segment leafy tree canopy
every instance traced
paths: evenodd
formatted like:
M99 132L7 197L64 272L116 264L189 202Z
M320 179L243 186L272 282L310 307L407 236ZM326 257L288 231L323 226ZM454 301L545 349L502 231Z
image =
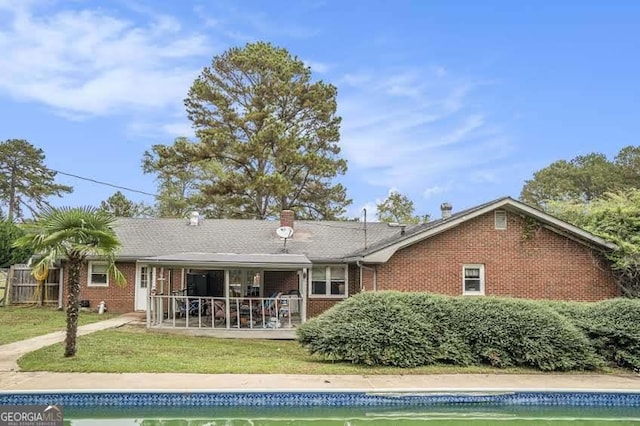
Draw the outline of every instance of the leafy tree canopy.
M598 153L593 153L576 157L569 161L562 160L557 161L534 173L533 178L525 182L520 197L524 202L545 209L548 201L571 201L588 202L597 198L608 192L613 192L630 188L640 188L640 147L629 146L622 149L613 160L609 160L605 155Z
M43 151L35 147L24 139L10 139L0 143L0 206L4 205L6 209L6 217L10 221L23 216L23 206L33 213L39 208L47 204L46 199L52 196L61 196L66 193L72 192L72 187L55 183L56 172L45 167L44 162L45 156Z
M17 248L13 246L13 243L25 233L15 224L5 219L0 218L0 268L5 268L15 264L26 263L33 253L29 248Z
M100 205L99 210L110 214L116 217L137 217L148 216L152 214L152 208L143 203L137 203L130 200L121 192L117 191L106 200L101 202Z
M607 193L600 197L585 203L577 200L561 201L550 201L546 207L551 214L616 244L620 248L610 255L618 280L619 286L625 295L631 297L640 297L640 190L635 188L615 193Z
M402 194L397 191L390 191L389 196L380 203L376 205L377 209L377 217L379 221L390 223L415 224L415 223L428 222L429 220L429 215L418 216L414 214L415 209L413 201L409 199L406 195Z
M195 129L198 143L174 145L174 149L154 150L160 161L178 167L183 164L204 162L214 166L216 176L198 183L199 203L212 209L218 217L260 218L275 217L282 209L293 209L300 218L334 219L343 214L350 202L342 185L333 182L334 178L345 173L347 168L346 160L340 158L339 135L340 117L336 115L336 87L321 81L312 81L311 69L286 50L267 43L249 43L244 48L233 48L214 58L210 67L206 67L192 85L185 101L187 113Z

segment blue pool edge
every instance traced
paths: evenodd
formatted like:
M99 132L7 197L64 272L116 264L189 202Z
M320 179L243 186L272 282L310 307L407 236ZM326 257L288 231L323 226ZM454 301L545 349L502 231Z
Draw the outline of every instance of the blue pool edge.
M0 405L33 405L50 404L68 407L364 407L387 406L403 407L454 404L484 404L514 406L617 407L640 407L640 390L593 390L573 389L546 391L537 390L479 389L469 390L441 389L365 390L326 390L310 391L288 390L244 390L240 391L218 390L173 390L30 390L0 391Z

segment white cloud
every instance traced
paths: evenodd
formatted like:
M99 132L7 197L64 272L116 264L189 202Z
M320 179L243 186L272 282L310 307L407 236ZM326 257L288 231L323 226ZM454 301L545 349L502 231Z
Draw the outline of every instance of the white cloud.
M408 193L421 193L426 197L448 189L448 181L469 182L470 172L504 158L510 153L511 143L501 128L491 121L489 112L475 106L483 104L472 98L478 83L457 77L437 67L430 69L379 70L375 73L362 70L344 75L341 80L345 85L339 96L339 113L343 117L341 144L345 156L349 161L351 173L367 184L386 187L398 186ZM431 190L424 190L425 182L433 182Z
M311 68L312 73L322 73L320 74L326 73L331 70L331 65L322 62L304 59L302 60L306 66Z
M128 110L152 109L182 107L181 102L201 67L203 57L209 57L213 48L206 36L185 30L175 18L156 14L142 24L111 14L106 9L50 10L43 4L4 2L0 6L8 10L8 18L0 28L0 50L4 54L0 66L0 90L18 99L43 103L68 116L77 117L122 113ZM190 63L191 58L198 58L194 64Z
M426 188L423 192L423 196L425 199L429 199L436 195L442 194L447 192L451 190L453 186L453 182L449 182L449 183L442 185L436 185Z

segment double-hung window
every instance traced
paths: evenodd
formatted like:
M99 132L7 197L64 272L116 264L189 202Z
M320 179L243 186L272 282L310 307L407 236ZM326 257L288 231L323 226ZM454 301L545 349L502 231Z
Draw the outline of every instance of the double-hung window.
M463 266L463 295L484 295L485 290L484 287L485 276L484 265L480 264L468 264Z
M107 268L107 263L89 262L88 267L88 286L103 287L107 287L109 284L109 280Z
M341 298L347 296L347 267L342 265L326 266L316 266L312 267L310 296L321 297L337 297Z

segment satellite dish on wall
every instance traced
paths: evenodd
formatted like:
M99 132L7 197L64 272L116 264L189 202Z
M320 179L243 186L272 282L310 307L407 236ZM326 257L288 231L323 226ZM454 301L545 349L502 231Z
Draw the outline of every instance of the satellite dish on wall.
M276 229L276 234L281 238L287 239L292 237L294 232L293 228L292 228L288 226L283 226Z

